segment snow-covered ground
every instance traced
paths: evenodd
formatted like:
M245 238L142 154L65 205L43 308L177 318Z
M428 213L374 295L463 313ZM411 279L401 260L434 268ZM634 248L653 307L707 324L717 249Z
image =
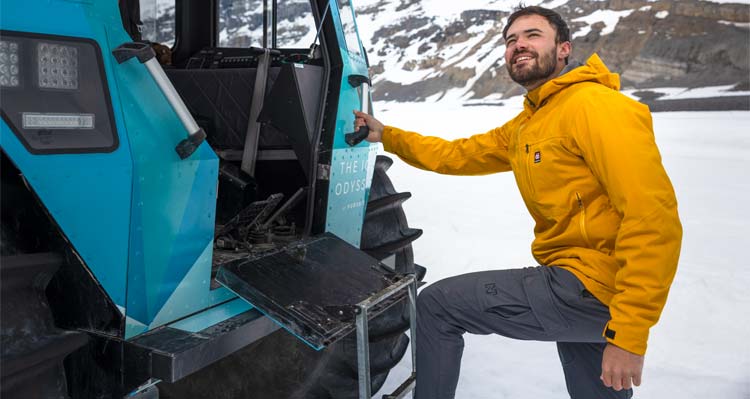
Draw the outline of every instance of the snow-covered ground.
M683 246L679 269L661 320L651 331L642 387L635 390L636 399L750 399L750 267L746 255L750 244L748 223L750 211L750 112L676 112L654 114L655 132L665 165L676 191L684 230ZM453 275L489 269L510 268L535 264L530 253L533 226L510 173L478 177L444 176L415 169L397 159L389 172L398 190L412 192L413 198L404 204L411 226L424 229L424 236L414 243L416 262L428 267L427 279L431 282ZM520 342L497 336L467 336L457 399L557 399L568 397L554 343ZM499 107L465 107L444 102L408 104L376 103L374 107L378 118L389 124L445 138L457 138L488 130L507 121L520 110L521 101L514 99ZM407 355L392 373L381 393L392 391L410 372L411 358Z

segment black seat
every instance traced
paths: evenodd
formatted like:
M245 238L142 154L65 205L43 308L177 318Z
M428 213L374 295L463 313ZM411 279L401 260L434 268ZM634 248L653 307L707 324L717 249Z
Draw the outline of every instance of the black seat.
M220 153L226 149L228 154L240 150L240 156L244 145L255 82L257 68L235 68L231 69L167 69L166 73L199 125L206 131L209 144ZM259 138L259 146L260 150L287 149L292 148L286 136L270 126L264 125ZM281 68L273 66L269 68L266 95L270 92Z

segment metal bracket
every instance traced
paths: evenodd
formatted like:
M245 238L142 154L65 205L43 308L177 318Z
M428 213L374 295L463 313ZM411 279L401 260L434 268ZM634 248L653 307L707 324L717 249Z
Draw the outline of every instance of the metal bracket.
M416 276L412 274L407 276L399 283L392 286L378 295L367 299L357 305L358 311L356 319L357 352L359 392L359 399L372 399L369 348L368 311L373 307L384 300L404 289L408 289L409 296L410 330L412 361L412 373L393 393L383 396L383 399L399 399L403 397L414 389L416 380L416 306L417 284Z
M328 164L318 164L317 177L318 180L330 180L331 166Z
M170 105L176 113L188 134L187 138L183 139L176 145L175 150L181 159L185 159L191 156L204 141L206 137L206 133L199 127L159 63L155 58L155 54L148 43L131 42L129 43L124 43L116 48L112 52L118 63L121 64L130 59L135 57L145 66Z
M354 74L348 76L348 81L351 86L356 88L361 86L361 107L360 111L364 113L369 113L370 90L371 82L368 76L362 75ZM365 125L354 132L348 133L345 136L345 142L350 146L355 146L364 140L369 134L369 127Z

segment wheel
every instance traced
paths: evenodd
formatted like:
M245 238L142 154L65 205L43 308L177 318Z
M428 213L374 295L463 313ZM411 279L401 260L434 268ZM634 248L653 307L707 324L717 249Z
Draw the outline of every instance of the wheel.
M315 351L285 331L280 330L260 341L252 344L238 352L173 384L159 383L160 398L201 398L230 399L239 398L268 399L295 398L313 399L358 398L356 337L353 333L321 351ZM401 204L412 195L396 192L386 172L393 162L390 158L378 156L362 233L361 246L365 252L391 266L398 272L415 273L420 281L426 270L414 264L411 243L422 235L421 230L409 228ZM379 391L390 371L401 359L407 350L409 339L404 333L409 324L406 299L369 322L369 327L372 392Z
M56 270L65 262L64 256L51 250L42 221L44 217L34 205L36 200L23 185L21 177L14 166L2 152L2 181L0 203L0 314L0 394L4 398L68 398L65 370L62 363L65 357L85 344L87 339L85 334L56 328L45 293L45 289Z

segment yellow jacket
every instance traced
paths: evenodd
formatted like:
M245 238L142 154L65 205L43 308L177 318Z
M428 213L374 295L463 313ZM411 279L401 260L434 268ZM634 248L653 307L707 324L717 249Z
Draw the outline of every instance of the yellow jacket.
M542 265L563 267L576 275L590 292L609 307L611 318L603 334L609 342L636 354L645 354L649 329L659 318L677 267L682 234L675 195L655 143L650 112L646 106L619 93L619 76L610 72L596 54L585 64L549 81L527 94L523 111L508 123L483 134L450 142L436 137L428 137L387 126L383 132L383 147L415 167L446 174L461 175L479 175L512 170L525 203L536 223L532 252L536 260Z

